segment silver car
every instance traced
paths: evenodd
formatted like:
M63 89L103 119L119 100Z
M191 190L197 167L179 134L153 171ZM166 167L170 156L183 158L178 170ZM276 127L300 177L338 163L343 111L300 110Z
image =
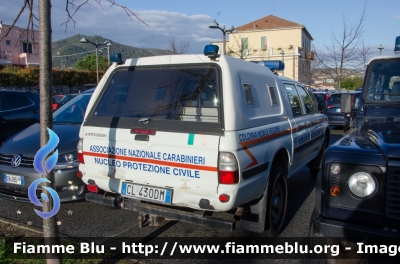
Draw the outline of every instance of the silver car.
M57 163L54 168L55 172L56 190L62 202L74 201L83 199L86 192L86 186L77 175L79 163L77 155L77 145L79 138L79 131L89 101L94 89L92 89L79 94L53 113L53 130L59 138L59 143L56 148L59 154ZM0 190L0 198L26 202L30 202L27 191L31 183L42 176L35 170L33 165L34 157L40 148L40 124L36 123L11 137L1 145L0 150ZM37 193L39 199L41 191L39 186Z

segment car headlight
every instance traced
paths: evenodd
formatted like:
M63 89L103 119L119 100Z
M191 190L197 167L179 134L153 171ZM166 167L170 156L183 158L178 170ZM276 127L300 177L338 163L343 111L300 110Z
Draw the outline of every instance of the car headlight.
M340 165L338 164L333 164L330 166L330 170L332 174L338 174L340 171Z
M348 182L348 186L351 192L355 195L362 198L365 197L369 196L374 193L374 192L376 188L376 184L375 180L371 174L364 172L356 172L350 176Z
M64 155L65 161L70 162L68 161L73 161L78 159L77 156L77 152L70 152L72 153L68 153Z
M58 161L62 163L65 162L73 161L78 159L78 154L75 150L75 152L68 153L63 155L60 155L61 160L60 158ZM61 158L62 157L64 158Z
M69 169L74 168L79 166L78 157L77 158L77 153L76 151L74 152L67 153L65 154L59 155L57 164L56 165L54 169L56 170L61 169Z

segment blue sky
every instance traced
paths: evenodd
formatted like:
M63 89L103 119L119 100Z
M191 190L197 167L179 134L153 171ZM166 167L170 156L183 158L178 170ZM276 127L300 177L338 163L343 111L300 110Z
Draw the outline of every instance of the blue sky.
M382 0L378 1L350 0L319 1L315 0L272 0L242 1L232 0L228 1L216 0L188 1L178 0L116 0L116 2L128 7L150 26L145 25L136 19L132 20L127 17L124 11L117 7L112 7L103 0L101 1L103 9L93 0L89 0L90 5L83 6L77 13L75 27L70 23L67 30L60 24L66 21L65 0L52 0L52 18L53 40L59 40L79 33L90 36L99 35L117 42L142 48L167 48L169 39L173 38L178 41L185 38L190 38L190 53L202 53L203 46L211 41L217 41L222 39L222 33L218 30L207 28L214 18L220 25L233 26L240 26L271 14L290 21L304 25L313 37L313 44L318 49L322 49L325 43L329 45L333 34L340 35L342 31L344 17L350 25L358 22L365 2L367 6L365 25L364 42L372 46L374 52L379 53L377 48L381 43L385 48L383 53L392 53L396 36L400 36L400 0ZM24 0L1 0L0 13L1 20L6 24L11 24ZM26 24L24 16L18 26L24 27ZM84 0L75 0L75 3L80 3Z

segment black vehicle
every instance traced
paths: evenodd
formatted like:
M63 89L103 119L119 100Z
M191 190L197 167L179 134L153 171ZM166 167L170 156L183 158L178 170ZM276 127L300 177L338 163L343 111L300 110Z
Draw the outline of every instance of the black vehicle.
M343 129L345 133L348 129L350 124L350 115L344 114L341 111L341 97L342 93L335 93L331 94L327 102L327 108L325 112L323 113L328 117L329 123L329 125L339 126L343 126Z
M332 93L333 92L319 91L315 91L311 92L313 93L318 101L326 100L327 101Z
M39 121L39 115L40 103L39 94L23 91L1 90L0 93L0 144L6 139L12 135L35 123Z
M86 108L93 93L94 89L91 89L80 94L69 101L59 109L53 113L53 130L59 138L59 142L57 146L58 154L58 160L54 168L56 175L56 190L60 198L61 202L78 201L83 199L86 192L86 186L81 179L77 177L79 162L78 163L77 146L79 138L79 131L85 115ZM41 177L41 174L34 169L33 163L35 155L40 148L40 124L36 123L12 136L4 142L0 148L0 183L0 198L22 202L30 202L27 192L28 188L33 181Z
M58 103L57 108L58 109L63 105L69 101L73 98L79 94L73 93L75 94L68 94L63 97Z
M328 148L325 153L321 170L317 178L316 187L315 206L310 223L310 237L317 243L323 243L340 247L342 252L337 258L362 262L367 258L366 254L356 254L359 246L354 243L363 242L373 244L388 243L394 238L398 244L400 237L400 36L396 40L395 56L379 56L372 59L367 67L365 79L355 120L355 131L344 137ZM342 95L342 111L346 114L351 112L351 95ZM324 259L328 262L333 259Z

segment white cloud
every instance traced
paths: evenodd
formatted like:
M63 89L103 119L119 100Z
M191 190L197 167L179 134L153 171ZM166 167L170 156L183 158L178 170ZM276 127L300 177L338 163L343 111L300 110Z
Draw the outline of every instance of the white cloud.
M53 31L52 35L53 41L62 39L79 33L88 36L98 35L123 44L143 48L154 48L167 49L169 39L173 38L177 41L190 38L190 51L196 53L202 53L204 45L214 40L222 40L222 33L218 30L209 29L208 25L212 22L211 16L198 14L189 16L181 13L156 10L139 10L131 9L135 14L149 26L145 25L132 15L132 19L129 18L124 10L118 7L104 4L102 9L95 1L89 1L93 4L82 6L73 17L76 22L75 27L72 21L69 21L67 31L62 23L67 22L67 14L65 10L65 1L56 0L52 0L52 27ZM0 7L3 23L7 24L11 24L15 17L23 2L22 0L2 0ZM25 28L28 14L26 10L22 15L20 20L17 25Z

